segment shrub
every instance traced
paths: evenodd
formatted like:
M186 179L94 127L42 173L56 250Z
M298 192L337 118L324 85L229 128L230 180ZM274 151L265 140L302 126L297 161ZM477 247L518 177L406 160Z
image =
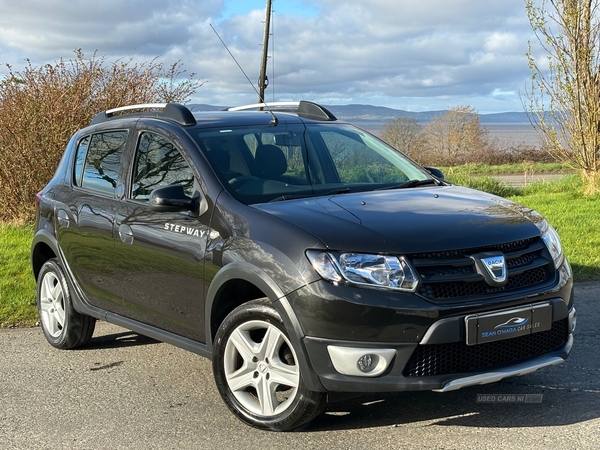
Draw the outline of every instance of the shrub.
M131 60L118 60L111 63L95 54L87 60L81 50L75 50L75 58L39 67L33 67L30 61L22 72L15 72L8 65L9 73L0 83L0 148L3 154L0 160L0 221L23 222L33 219L34 210L34 196L52 176L57 166L65 146L72 134L79 129L87 126L96 113L112 108L129 104L173 101L184 102L202 85L193 80L194 74L184 79L180 61L166 67L156 59L143 63L135 63Z

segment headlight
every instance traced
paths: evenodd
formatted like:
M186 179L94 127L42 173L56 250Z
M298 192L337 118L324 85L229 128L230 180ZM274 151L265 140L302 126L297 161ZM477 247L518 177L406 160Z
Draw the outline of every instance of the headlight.
M349 253L330 253L315 251L308 251L307 255L313 267L321 277L329 281L336 282L344 281L357 285L386 288L407 292L413 292L417 289L419 280L417 274L408 261L401 257L371 254Z
M556 269L560 268L564 261L564 255L561 244L558 234L554 228L548 224L547 220L543 220L536 224L541 232L541 236L553 259L554 263Z

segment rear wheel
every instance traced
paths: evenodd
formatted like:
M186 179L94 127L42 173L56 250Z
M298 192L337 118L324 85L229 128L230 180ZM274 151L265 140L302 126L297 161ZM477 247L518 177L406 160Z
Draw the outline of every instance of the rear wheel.
M325 406L325 394L310 391L304 384L297 356L278 312L272 307L267 299L259 299L245 304L232 311L223 322L216 335L213 363L213 368L217 387L226 404L235 415L243 421L255 427L277 431L289 430L301 426L320 414Z
M43 265L38 276L37 291L37 307L42 329L46 338L51 345L60 349L70 349L82 346L88 343L92 336L94 331L96 319L92 317L78 313L73 307L68 285L60 263L55 259L51 259Z

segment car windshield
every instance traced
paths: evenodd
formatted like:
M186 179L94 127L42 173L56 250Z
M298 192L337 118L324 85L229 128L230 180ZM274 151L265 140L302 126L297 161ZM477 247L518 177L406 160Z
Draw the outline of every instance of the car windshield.
M226 188L239 200L247 204L364 191L418 186L435 182L429 174L403 155L372 135L351 125L339 124L320 124L310 123L305 125L202 130L195 137Z

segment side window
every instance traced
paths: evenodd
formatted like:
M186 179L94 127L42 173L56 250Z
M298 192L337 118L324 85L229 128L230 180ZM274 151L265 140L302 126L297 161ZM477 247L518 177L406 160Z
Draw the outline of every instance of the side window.
M85 152L83 147L84 141L79 145L75 171L76 182L78 176L82 176L81 187L102 193L113 195L116 187L121 159L127 138L127 131L114 131L112 132L100 133L92 136L89 143L82 174L77 175L79 161Z
M86 136L85 138L81 140L79 144L77 149L75 163L74 172L73 177L74 175L73 184L76 186L81 186L82 181L81 176L82 178L83 168L87 151L89 145L90 137Z
M139 140L135 158L131 198L140 201L148 201L150 193L157 188L170 185L179 184L183 186L187 196L193 196L194 188L194 176L192 170L179 151L168 139L153 133L143 133Z

